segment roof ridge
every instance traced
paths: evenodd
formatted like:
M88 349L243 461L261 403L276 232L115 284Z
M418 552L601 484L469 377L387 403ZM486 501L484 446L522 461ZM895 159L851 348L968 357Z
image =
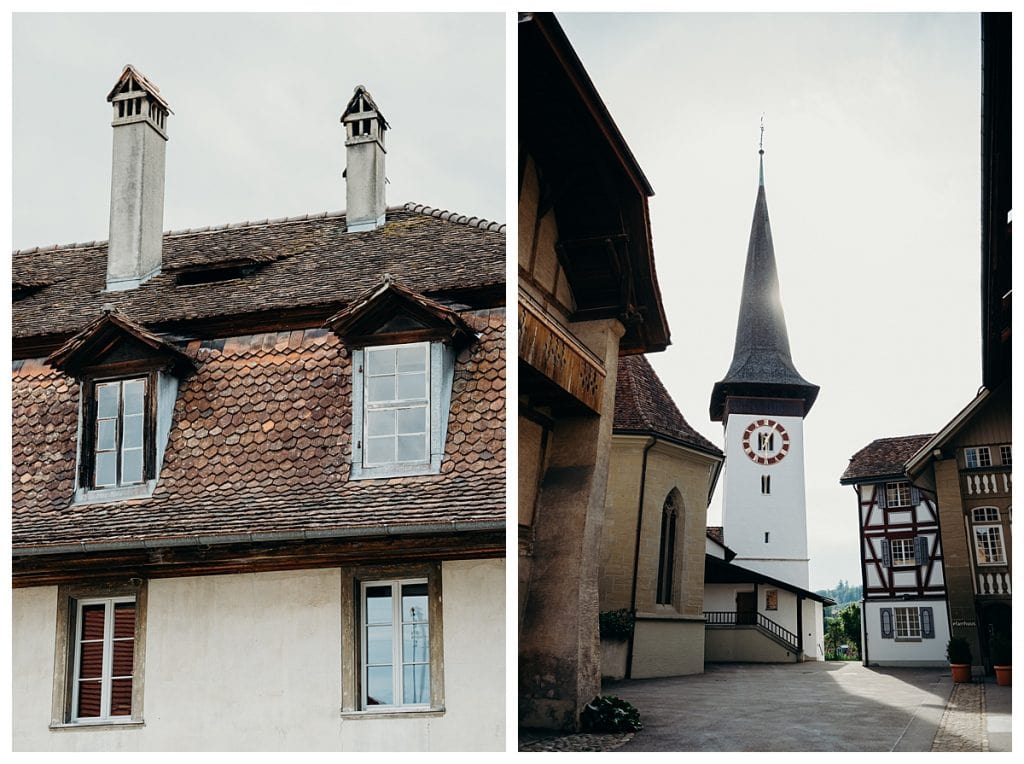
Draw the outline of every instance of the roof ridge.
M266 218L233 223L216 224L193 228L167 230L162 232L162 237L200 234L247 228L253 228L264 225L294 223L314 220L344 218L347 210L336 210L273 218ZM505 233L506 225L477 217L470 217L412 202L387 207L388 212L409 211L427 215L451 222L463 224L484 230ZM109 240L92 240L94 241L57 244L13 250L11 256L96 247L107 244Z
M505 233L507 224L494 222L483 218L466 216L458 213L408 201L402 208L406 210L428 215L445 221L468 225L483 230Z

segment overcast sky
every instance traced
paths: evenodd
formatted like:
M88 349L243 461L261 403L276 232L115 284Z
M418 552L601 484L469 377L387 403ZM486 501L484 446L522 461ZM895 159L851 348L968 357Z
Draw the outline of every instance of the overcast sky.
M811 589L832 587L841 579L860 584L857 508L853 489L837 483L852 454L876 438L937 432L974 397L980 384L980 20L978 15L860 14L587 15L559 14L562 25L654 189L651 208L655 260L674 344L650 360L690 424L719 445L723 443L722 426L709 420L711 386L723 377L732 358L744 264L756 191L759 124L764 112L766 192L792 355L798 371L822 390L804 425ZM720 524L721 481L707 522Z
M157 85L173 111L168 130L164 230L170 230L345 209L343 129L338 119L356 85L365 84L392 127L387 137L387 204L416 202L505 223L505 49L504 14L300 14L15 14L13 21L13 248L108 239L112 111L105 98L126 64L131 64Z

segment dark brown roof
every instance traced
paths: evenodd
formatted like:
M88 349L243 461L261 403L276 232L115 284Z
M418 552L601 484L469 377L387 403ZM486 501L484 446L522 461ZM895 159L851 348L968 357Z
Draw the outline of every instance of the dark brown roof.
M933 434L916 435L878 439L863 448L851 457L849 465L840 479L841 484L851 484L866 479L876 479L903 476L905 463L933 436Z
M680 412L645 356L637 355L620 358L617 372L614 428L616 432L648 433L690 446L717 456L724 455L721 450L691 427Z
M379 282L387 272L414 291L431 297L505 283L505 226L417 205L389 209L386 225L373 231L347 233L344 214L333 213L164 233L162 272L137 289L120 292L105 292L107 248L105 241L14 251L12 270L14 283L52 283L14 303L12 309L13 336L16 340L44 335L70 335L80 330L108 304L147 327L236 315L314 307L325 311L324 318ZM256 266L246 278L182 286L177 283L180 270L248 262Z
M69 546L148 542L190 538L215 539L248 534L319 534L348 528L378 533L436 525L468 527L505 521L505 363L504 310L472 311L461 316L482 336L457 356L445 455L439 475L356 481L347 480L351 448L350 357L339 340L324 328L191 343L188 350L197 356L199 369L182 383L159 482L151 498L117 503L73 505L79 385L39 360L16 361L13 379L12 459L14 466L12 539L15 549L43 546L66 550Z
M725 544L723 526L708 526L706 529L706 533L707 537L724 546Z

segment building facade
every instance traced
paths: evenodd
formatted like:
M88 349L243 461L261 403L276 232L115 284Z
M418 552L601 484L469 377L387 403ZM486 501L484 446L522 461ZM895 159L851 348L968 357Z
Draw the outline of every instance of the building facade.
M687 424L645 356L631 356L619 360L609 482L602 537L599 594L601 611L628 610L635 616L634 632L623 646L622 665L603 665L602 671L605 676L641 678L702 673L704 666L704 576L707 510L722 464L722 451Z
M504 226L414 205L384 207L383 152L387 122L366 89L358 87L342 113L348 157L347 198L350 211L163 233L163 153L170 110L153 82L127 66L111 92L114 142L110 239L13 253L13 480L12 563L13 743L15 750L504 750L505 502Z
M521 726L570 730L578 728L580 711L600 692L600 651L598 631L598 582L601 539L611 447L617 366L620 356L663 350L670 340L655 273L647 199L652 190L557 21L551 13L527 13L519 17L519 196L518 200L519 454L519 721Z
M906 460L920 449L932 435L878 439L854 454L840 482L854 487L857 497L863 595L861 606L861 657L865 666L945 666L949 627L945 581L943 543L940 533L939 506L934 494L911 485L903 473Z

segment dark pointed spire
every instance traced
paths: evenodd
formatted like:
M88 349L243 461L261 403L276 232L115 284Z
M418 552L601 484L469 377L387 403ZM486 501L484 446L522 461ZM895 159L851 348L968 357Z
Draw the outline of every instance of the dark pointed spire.
M804 416L810 409L820 389L803 378L793 365L781 299L763 178L763 124L762 120L762 141L759 153L760 166L759 181L748 248L733 359L725 377L713 387L710 410L712 420L720 422L725 414L725 402L728 397L769 397L801 400Z

